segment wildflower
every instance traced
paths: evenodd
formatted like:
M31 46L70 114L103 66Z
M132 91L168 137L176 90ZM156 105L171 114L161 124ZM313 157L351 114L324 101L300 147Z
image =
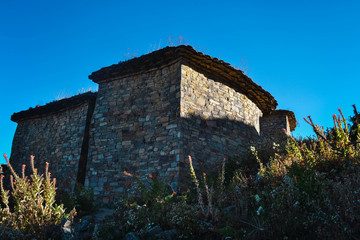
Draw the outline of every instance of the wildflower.
M128 176L134 176L132 174L127 172L127 171L124 170L123 173Z
M257 215L261 215L259 214L261 213L263 209L262 206L260 206L257 211Z

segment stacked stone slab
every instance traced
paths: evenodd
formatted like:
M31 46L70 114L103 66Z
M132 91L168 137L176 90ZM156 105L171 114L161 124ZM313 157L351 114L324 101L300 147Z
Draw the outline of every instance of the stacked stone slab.
M86 165L87 156L89 124L96 97L96 93L89 92L84 94L50 103L44 106L29 109L12 115L11 120L18 123L13 141L10 162L18 174L20 174L22 164L26 164L28 176L30 172L30 155L35 155L35 166L41 174L44 173L45 162L50 162L49 170L53 177L57 178L57 186L62 189L68 191L73 191L74 187L75 181L84 182L85 172L80 170Z
M295 130L296 125L296 121L294 113L292 111L284 110L276 110L264 116L260 119L261 129L261 134L262 138L263 138L274 141L278 140L284 136L284 129L286 133L290 133L290 132Z
M266 138L274 142L274 137L283 127L289 131L294 129L295 117L291 111L276 111L277 102L272 96L240 71L222 61L196 51L189 46L168 47L152 53L101 69L88 77L99 84L95 107L86 101L76 107L70 107L52 114L34 114L29 110L23 113L24 117L13 117L19 124L14 139L11 161L19 162L27 159L29 154L34 154L43 159L55 155L54 165L59 168L57 175L64 176L70 166L74 168L72 173L77 172L77 180L94 189L95 197L103 202L108 202L121 195L128 193L135 182L123 173L125 171L145 179L148 175L157 176L166 181L176 190L181 190L182 184L189 178L187 155L191 155L197 168L211 169L220 163L224 157L239 155L247 151L249 145ZM74 137L58 140L61 129L69 128L74 133ZM61 141L51 148L51 142ZM35 140L42 135L42 141Z
M278 103L272 96L240 71L224 62L198 52L187 46L169 47L138 58L104 68L89 75L90 79L99 84L98 98L92 122L87 184L95 189L95 195L102 196L105 202L111 200L114 196L126 193L134 180L124 175L123 170L144 178L150 174L160 176L176 189L180 183L185 182L189 175L187 158L190 154L198 167L211 168L221 163L223 157L238 155L247 150L250 143L258 141L260 137L260 117L273 113ZM265 126L261 127L271 135L273 127Z

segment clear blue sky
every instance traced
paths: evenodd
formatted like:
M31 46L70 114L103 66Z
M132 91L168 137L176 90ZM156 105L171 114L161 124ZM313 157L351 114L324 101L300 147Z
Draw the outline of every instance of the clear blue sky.
M360 85L360 1L290 1L286 0L280 1L215 1L74 1L67 0L59 1L24 1L0 0L0 75L2 91L1 95L0 130L0 152L10 154L12 139L17 125L9 120L12 113L47 103L61 97L77 94L82 89L98 89L87 77L91 72L126 59L134 55L138 56L167 45L169 35L173 40L181 36L196 49L212 56L217 57L235 66L243 66L245 58L249 76L277 99L280 108L294 111L299 123L294 135L307 136L313 134L302 118L311 115L316 123L330 127L332 123L331 115L337 112L338 107L342 108L346 117L352 114L352 104L357 104L360 110L359 89Z

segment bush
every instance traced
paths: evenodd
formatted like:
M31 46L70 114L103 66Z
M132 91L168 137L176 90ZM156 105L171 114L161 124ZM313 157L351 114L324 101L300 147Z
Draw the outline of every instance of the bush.
M266 223L268 233L275 238L298 238L301 231L301 237L312 239L356 239L360 237L360 191L360 183L359 179L360 169L360 137L359 133L354 139L354 133L358 133L359 125L349 126L339 108L340 116L333 115L334 127L325 131L324 129L314 124L310 117L304 120L312 126L317 138L298 141L290 136L286 154L278 155L259 173L263 178L264 187L258 193L260 198L259 205L263 210L261 215Z
M78 218L88 215L94 212L95 208L94 199L94 194L92 189L84 187L81 183L76 183L75 190L72 194L68 192L63 190L59 190L56 198L56 202L63 204L65 209L66 209L66 213L70 213L71 209L76 209Z
M21 177L16 174L9 161L6 155L4 155L5 159L12 174L10 177L12 190L11 195L14 205L13 209L9 207L9 199L10 197L9 190L5 190L3 186L3 176L2 174L0 180L1 186L1 193L2 205L0 209L0 223L8 227L18 229L27 234L31 234L39 239L47 239L53 226L60 224L62 219L65 215L65 211L62 205L55 204L56 186L55 188L56 179L51 180L48 170L49 164L46 162L45 178L37 173L37 170L34 166L34 156L31 156L30 161L30 165L33 173L30 177L30 180L25 174L25 165L22 166L22 173Z
M193 205L188 203L187 199L187 195L178 195L171 187L164 182L159 180L154 174L149 175L148 182L140 180L138 177L126 172L123 173L135 180L140 192L140 196L134 196L127 198L119 199L117 205L116 214L101 227L96 234L99 238L110 239L118 239L123 238L128 232L133 232L145 239L151 239L150 233L152 228L156 227L165 231L166 230L176 229L183 238L186 238L203 233L198 223L199 217L199 210Z
M189 157L189 168L194 187L183 195L173 192L169 186L150 174L150 183L145 183L131 174L123 172L134 179L140 188L141 198L122 200L114 220L105 225L99 232L107 239L123 238L127 232L135 233L142 239L151 239L147 233L156 227L163 230L178 229L178 238L193 239L360 239L360 118L355 108L355 115L352 119L352 125L348 124L340 110L340 116L333 115L334 127L326 131L313 123L309 116L306 120L313 128L317 138L297 140L289 135L286 151L276 152L268 161L262 161L261 152L251 147L253 162L249 167L248 163L251 159L244 161L234 158L218 167L218 178L211 173L203 173L198 177L193 167L191 157Z

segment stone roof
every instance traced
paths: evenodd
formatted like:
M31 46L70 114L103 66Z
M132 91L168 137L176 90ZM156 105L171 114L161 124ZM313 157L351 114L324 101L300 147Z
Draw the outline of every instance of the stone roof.
M271 113L271 115L287 115L290 127L290 131L294 131L296 127L296 123L297 123L294 112L288 110L284 110L278 109L280 110L277 110Z
M277 102L271 94L255 83L240 70L233 67L229 64L223 61L204 54L195 50L190 46L181 45L176 47L167 47L142 56L140 57L106 67L92 73L89 77L92 80L96 83L108 82L120 77L123 77L148 71L152 69L160 67L179 60L179 59L192 66L200 69L207 73L224 81L231 87L243 93L259 107L264 114L268 114L276 109Z
M37 118L49 115L50 114L68 109L76 106L88 101L95 101L97 93L91 92L87 92L85 93L76 95L72 97L56 101L51 102L45 105L36 107L34 108L29 108L28 110L22 111L15 113L11 116L11 120L18 123L19 122L23 120Z

